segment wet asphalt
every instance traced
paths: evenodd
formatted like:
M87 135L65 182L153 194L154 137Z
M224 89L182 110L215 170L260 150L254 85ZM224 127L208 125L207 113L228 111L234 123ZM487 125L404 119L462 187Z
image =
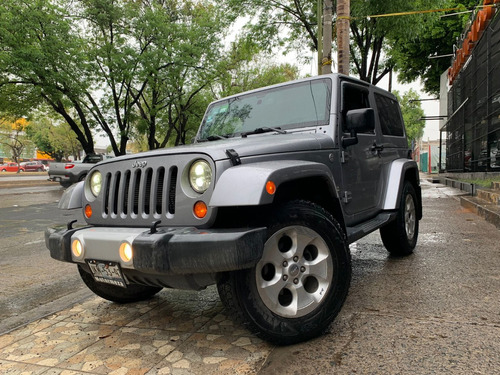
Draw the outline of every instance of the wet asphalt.
M18 194L17 201L8 194L0 196L0 286L0 373L17 374L351 374L498 374L500 366L500 230L462 208L457 198L458 190L423 181L424 211L417 248L414 254L405 258L390 257L383 247L378 233L374 233L352 245L353 278L349 295L340 314L323 336L301 344L284 347L274 347L258 339L227 316L214 287L198 292L165 290L150 301L127 305L114 304L94 296L83 287L72 265L53 261L43 245L43 226L50 222L67 219L55 207L60 191L37 191ZM26 217L26 209L30 212L30 221Z

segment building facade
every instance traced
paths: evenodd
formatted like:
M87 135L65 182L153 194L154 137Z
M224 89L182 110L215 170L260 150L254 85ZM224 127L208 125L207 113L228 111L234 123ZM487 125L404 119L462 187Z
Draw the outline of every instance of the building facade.
M448 70L448 83L450 87L447 100L448 110L447 120L441 128L442 134L446 134L446 172L500 172L500 7L500 1L486 0L483 8L476 13L469 27L466 31L460 48L456 51L452 67Z

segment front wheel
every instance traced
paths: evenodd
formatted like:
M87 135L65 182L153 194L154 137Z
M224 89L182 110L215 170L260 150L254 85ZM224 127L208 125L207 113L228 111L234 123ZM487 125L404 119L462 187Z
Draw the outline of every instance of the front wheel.
M271 219L268 229L268 238L264 246L262 258L255 267L247 270L231 272L223 276L218 283L219 294L229 312L238 316L251 331L266 340L279 345L292 344L312 338L322 333L338 314L347 296L351 277L351 258L344 233L335 219L321 207L311 202L295 201L282 205Z
M380 232L383 243L386 248L392 255L399 256L406 256L412 253L416 245L418 236L419 224L417 212L417 196L413 186L408 180L404 183L400 206L397 213L396 219L389 224L381 228Z
M96 282L90 273L86 271L79 264L78 268L81 278L88 288L97 295L107 300L119 303L127 303L136 302L149 299L162 290L162 288L135 284L131 284L124 288L112 285Z

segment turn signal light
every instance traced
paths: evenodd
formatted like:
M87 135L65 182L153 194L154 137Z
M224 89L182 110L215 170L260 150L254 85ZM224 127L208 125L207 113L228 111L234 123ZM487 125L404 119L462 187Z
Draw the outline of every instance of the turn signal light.
M199 201L197 202L196 202L193 208L193 212L196 217L200 219L204 218L206 216L207 212L208 211L207 206L204 202L200 201Z
M270 181L269 180L266 184L266 192L271 195L274 195L276 191L276 186L274 182Z
M85 207L84 212L85 217L87 218L91 218L92 214L92 209L90 205L88 203Z

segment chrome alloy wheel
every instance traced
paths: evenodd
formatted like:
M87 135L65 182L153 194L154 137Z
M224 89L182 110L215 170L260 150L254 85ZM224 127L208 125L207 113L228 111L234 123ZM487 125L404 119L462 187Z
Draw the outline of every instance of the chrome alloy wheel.
M327 245L320 235L313 230L303 226L290 226L282 229L273 234L265 243L262 257L256 267L256 281L258 293L267 308L274 313L284 318L296 318L301 317L315 310L323 302L331 285L333 277L333 266L332 257Z
M405 213L404 211L406 233L409 241L411 241L415 235L416 221L416 209L415 204L413 198L410 194L407 194L405 200Z

